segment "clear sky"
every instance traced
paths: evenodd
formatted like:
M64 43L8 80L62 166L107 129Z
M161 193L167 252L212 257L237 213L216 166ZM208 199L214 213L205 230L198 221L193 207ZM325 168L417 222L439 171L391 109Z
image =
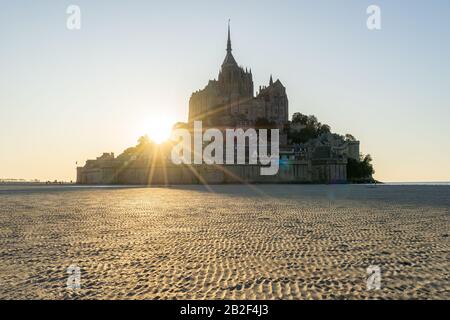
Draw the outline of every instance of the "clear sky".
M204 87L209 79L216 78L225 53L227 20L231 17L233 53L239 64L253 69L255 88L268 83L270 73L287 87L290 113L299 112L316 115L321 122L329 124L336 133L351 133L361 141L362 152L373 155L377 179L384 181L450 181L450 0L418 1L394 0L246 1L136 1L91 0L11 1L0 0L0 178L10 178L75 180L75 161L82 165L86 159L98 157L102 152L119 152L135 143L139 136L153 131L164 123L187 120L188 102L191 92ZM370 32L366 26L366 9L371 3L381 7L382 30ZM66 27L66 9L71 3L81 7L81 31L69 31Z

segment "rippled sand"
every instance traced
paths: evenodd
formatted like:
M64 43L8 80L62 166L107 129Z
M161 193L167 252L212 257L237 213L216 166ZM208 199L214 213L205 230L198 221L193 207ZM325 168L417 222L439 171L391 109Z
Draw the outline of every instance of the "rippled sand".
M449 240L450 202L450 186L325 186L265 185L252 188L247 186L213 186L213 193L202 187L140 188L14 187L0 186L0 298L43 299L93 298L101 299L299 299L450 298L450 244ZM366 267L379 264L382 273L381 290L368 291L366 287ZM81 290L66 289L66 267L76 263L81 269Z

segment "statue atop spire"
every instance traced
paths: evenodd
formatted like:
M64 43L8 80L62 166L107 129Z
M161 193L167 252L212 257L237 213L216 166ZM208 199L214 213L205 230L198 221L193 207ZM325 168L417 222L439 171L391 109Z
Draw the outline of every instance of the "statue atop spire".
M232 49L231 44L230 29L230 19L228 19L228 33L227 48L227 52L230 53L231 53Z
M237 64L232 54L231 40L230 31L230 18L228 21L228 31L227 50L226 48L227 53L224 61L222 65L222 67L227 66L232 66L237 67Z

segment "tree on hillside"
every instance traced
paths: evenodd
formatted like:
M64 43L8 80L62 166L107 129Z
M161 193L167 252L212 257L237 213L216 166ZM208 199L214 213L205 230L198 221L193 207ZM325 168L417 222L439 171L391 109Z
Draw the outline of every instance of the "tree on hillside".
M296 113L294 113L292 117L292 121L293 123L297 123L301 124L306 125L308 120L308 116L302 114L298 112Z
M319 123L319 126L317 131L319 136L322 134L331 133L331 127L329 125L325 124L323 124L323 125Z
M310 140L318 137L323 134L331 133L331 127L326 124L321 124L316 117L312 115L308 116L297 112L293 114L292 119L292 124L300 124L304 126L301 130L296 130L292 129L288 131L288 136L290 140L294 143L304 143Z
M352 181L371 180L372 176L375 172L373 168L372 162L372 158L370 154L368 154L364 157L361 155L359 160L354 159L350 158L348 159L347 168L347 180Z
M142 146L144 146L150 144L151 142L150 137L149 139L148 135L145 135L140 137L139 136L138 143L137 147Z

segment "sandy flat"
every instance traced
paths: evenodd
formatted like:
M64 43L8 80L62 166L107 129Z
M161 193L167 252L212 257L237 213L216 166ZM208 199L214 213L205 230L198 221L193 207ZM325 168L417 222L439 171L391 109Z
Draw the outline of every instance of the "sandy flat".
M199 186L159 188L85 188L63 187L0 187L0 298L9 299L244 299L450 299L450 186L366 186L262 185L252 186L225 186L213 186L211 191ZM381 290L366 290L366 267L377 264L381 269ZM81 269L81 290L66 289L67 267L76 263Z

